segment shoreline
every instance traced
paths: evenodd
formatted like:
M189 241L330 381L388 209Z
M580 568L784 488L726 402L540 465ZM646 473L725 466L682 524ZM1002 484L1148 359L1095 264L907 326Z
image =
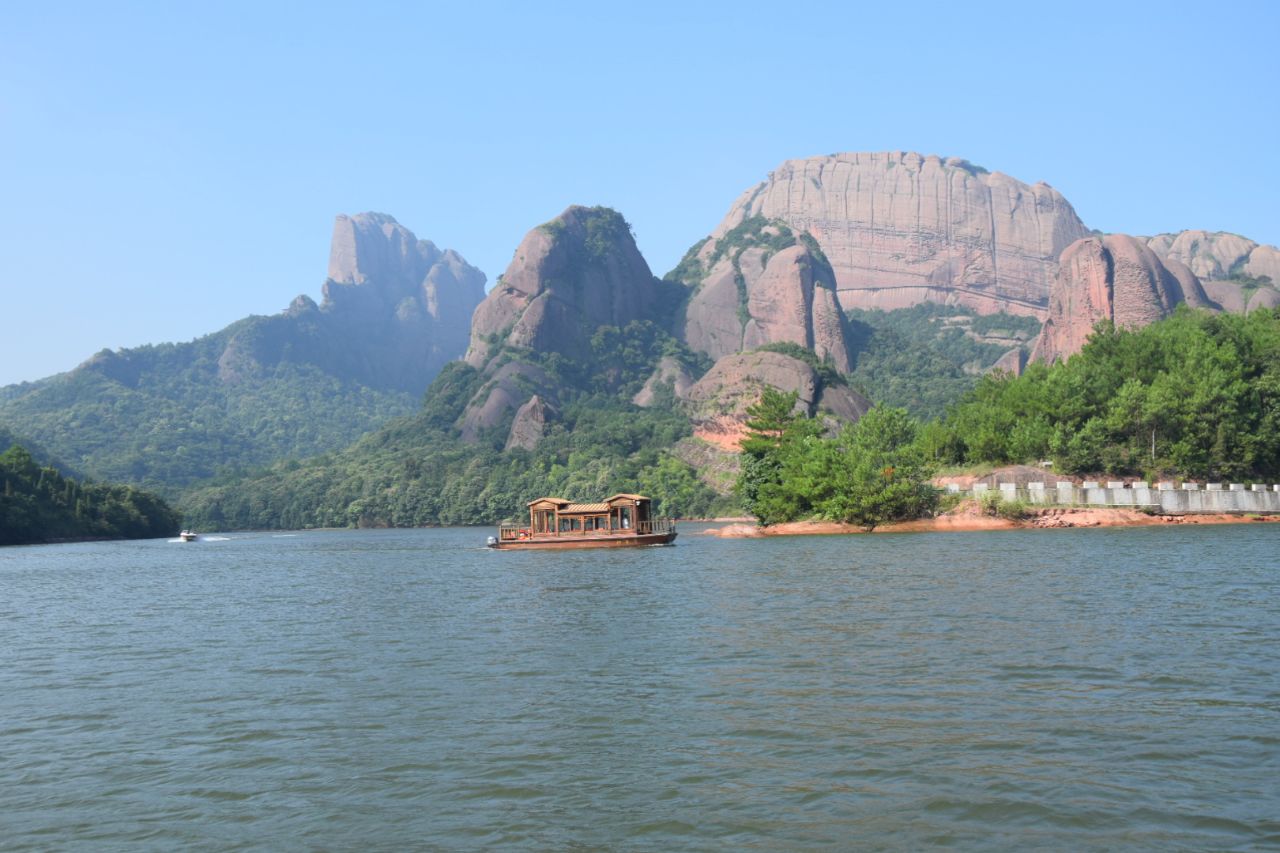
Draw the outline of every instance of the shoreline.
M1203 525L1267 523L1280 522L1280 515L1236 514L1221 513L1188 515L1161 515L1120 508L1050 507L1028 510L1025 518L1011 519L983 514L975 505L969 504L935 517L881 524L870 531L859 525L825 521L804 521L781 523L764 528L751 523L732 523L720 528L708 528L700 534L722 538L758 538L779 536L833 535L934 532L970 532L1033 529L1081 529L1086 528L1162 526L1196 524Z

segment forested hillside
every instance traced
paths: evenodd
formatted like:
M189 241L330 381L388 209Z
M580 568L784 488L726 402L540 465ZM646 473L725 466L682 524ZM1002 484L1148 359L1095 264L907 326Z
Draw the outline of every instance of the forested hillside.
M13 545L75 539L130 539L168 536L178 532L181 517L159 497L132 487L78 481L64 476L56 468L39 465L27 450L15 445L0 455L0 545Z
M698 479L693 469L666 452L692 429L667 391L667 404L642 409L629 403L626 395L602 390L566 393L567 401L534 449L504 448L509 418L470 443L461 440L454 425L484 380L479 371L459 361L443 371L427 394L428 405L416 416L399 420L344 451L305 461L278 464L254 476L197 490L189 495L183 506L191 523L203 529L296 528L319 526L404 526L493 523L522 513L526 501L543 494L583 497L635 490L654 496L663 515L703 516L723 510L727 503ZM634 378L620 387L634 389Z
M210 477L227 468L247 468L274 460L341 448L379 424L413 410L416 400L406 392L373 389L353 381L343 381L311 365L283 362L244 371L233 383L219 379L219 358L237 332L268 318L250 318L222 331L186 344L164 344L117 352L105 351L74 371L44 380L0 389L0 417L24 436L38 436L42 447L76 469L106 480L132 483L168 491Z
M45 450L93 477L144 485L170 493L219 473L342 448L393 418L414 411L425 388L446 363L463 354L471 312L483 296L484 275L451 250L440 250L384 214L369 213L336 217L322 305L300 295L281 314L249 317L195 341L100 352L69 373L0 389L0 422L39 442Z
M1020 347L1025 353L1041 326L1034 318L1000 313L980 315L963 308L927 303L892 311L854 309L848 313L854 335L852 344L856 357L850 380L878 404L906 409L913 416L922 420L940 417L946 409L978 384L979 378L1009 351Z
M1182 308L1172 317L1137 330L1124 330L1100 323L1081 352L1056 366L1031 365L1020 378L985 377L968 397L925 431L931 454L943 461L962 463L1008 463L1051 459L1062 473L1102 472L1141 475L1152 481L1166 475L1213 479L1280 478L1280 310L1256 310L1246 315L1214 314Z

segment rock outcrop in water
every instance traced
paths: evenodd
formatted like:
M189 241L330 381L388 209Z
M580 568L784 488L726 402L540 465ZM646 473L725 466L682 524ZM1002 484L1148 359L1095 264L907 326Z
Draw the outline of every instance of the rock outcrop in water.
M1103 238L1093 237L1077 241L1062 253L1059 270L1051 296L1049 313L1031 359L1049 363L1066 358L1079 351L1099 320L1110 320L1120 327L1137 328L1168 316L1183 301L1193 307L1212 307L1197 278L1185 266L1174 260L1162 261L1141 239L1114 233Z
M963 160L901 152L837 154L785 162L764 181L742 194L711 237L720 238L753 216L782 221L798 233L809 232L816 240L834 272L840 304L845 308L901 308L928 301L969 306L983 313L1000 311L1044 316L1059 254L1069 245L1089 233L1065 198L1046 183L1028 185L1000 173L990 173Z

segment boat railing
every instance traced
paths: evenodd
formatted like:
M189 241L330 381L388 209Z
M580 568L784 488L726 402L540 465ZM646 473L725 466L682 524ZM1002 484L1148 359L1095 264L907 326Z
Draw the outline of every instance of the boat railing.
M638 522L634 531L630 528L598 529L584 531L589 535L644 535L672 533L675 529L675 520L668 518L657 518ZM499 542L511 542L533 538L534 534L529 527L515 524L504 524L499 526ZM536 534L540 538L547 536L582 536L583 530L561 532L551 531Z
M668 518L656 518L651 520L639 521L637 529L637 533L641 535L656 534L665 534L674 531L675 527L675 520Z

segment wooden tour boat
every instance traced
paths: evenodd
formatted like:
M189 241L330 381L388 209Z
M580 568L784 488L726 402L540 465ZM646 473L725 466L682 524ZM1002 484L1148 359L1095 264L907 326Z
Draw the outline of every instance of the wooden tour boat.
M599 503L576 504L562 498L546 497L528 502L529 526L501 525L497 537L489 537L488 546L497 549L531 549L617 547L670 544L676 537L676 525L672 519L652 517L652 499L641 495L617 494Z

